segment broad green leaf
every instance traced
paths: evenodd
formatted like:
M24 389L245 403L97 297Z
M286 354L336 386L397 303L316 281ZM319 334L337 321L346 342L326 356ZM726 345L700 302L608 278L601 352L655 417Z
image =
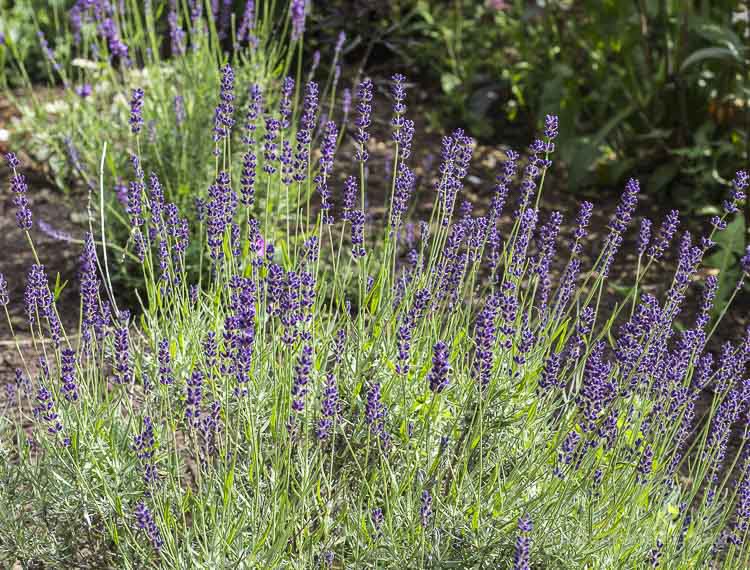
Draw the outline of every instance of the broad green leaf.
M726 229L716 234L715 240L719 249L705 260L705 265L719 270L719 286L713 312L717 313L721 311L735 286L740 275L738 260L743 253L745 244L745 222L743 216L738 215L728 224Z
M739 64L742 60L739 53L734 49L727 47L710 47L697 50L688 56L683 62L680 68L681 73L691 66L704 61L717 60L727 62L733 62Z

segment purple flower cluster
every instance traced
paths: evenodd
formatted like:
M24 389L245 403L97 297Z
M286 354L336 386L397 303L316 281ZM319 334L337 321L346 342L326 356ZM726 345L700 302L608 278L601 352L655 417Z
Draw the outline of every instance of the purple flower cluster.
M224 351L222 355L226 363L221 371L233 377L236 383L235 390L235 396L245 396L247 392L246 384L250 379L256 335L256 284L249 278L234 276L231 280L229 285L231 290L230 304L231 314L226 317L224 325Z
M66 348L61 351L61 365L60 370L62 386L61 392L68 402L74 402L78 401L79 397L78 387L75 380L75 353L72 349Z
M324 224L333 224L333 218L331 212L330 191L328 187L328 179L332 172L338 136L338 130L334 121L327 121L323 141L321 146L320 171L315 179L316 189L321 198L322 220Z
M179 19L178 11L174 1L173 1L167 17L171 44L171 51L173 56L179 56L185 54L185 33L180 24Z
M385 436L385 423L386 407L381 400L381 387L379 383L375 382L369 385L367 392L367 396L365 412L365 419L371 433L383 437Z
M648 250L648 255L655 260L660 259L669 245L679 225L679 212L676 210L672 210L667 214L653 242Z
M149 489L155 485L159 479L159 474L153 458L157 447L153 423L150 416L143 417L143 430L132 437L133 441L132 448L141 465L143 471L142 476L145 487Z
M237 34L237 42L248 42L253 43L253 37L252 32L255 25L255 5L254 0L246 0L245 9L244 7L243 16Z
M144 123L143 114L144 90L141 88L135 88L132 92L132 97L130 103L130 116L129 123L133 134L139 134Z
M630 222L637 203L640 186L637 180L631 178L627 183L624 191L615 213L609 224L609 233L605 240L602 257L600 271L604 277L608 276L611 266L623 240L623 234Z
M431 519L433 514L432 507L432 497L429 491L426 488L422 493L421 501L420 514L420 523L423 528L427 528Z
M289 10L290 17L292 25L292 30L291 37L292 41L296 41L302 38L305 29L306 9L306 0L291 0Z
M289 118L290 119L292 112L292 100L295 83L295 81L291 76L286 76L282 84L281 95L281 100L279 106L279 113L281 117L281 128L285 130L289 128L290 124Z
M326 440L330 435L336 418L340 412L341 404L339 400L339 396L337 384L334 375L330 373L326 375L326 380L323 390L323 396L321 404L321 418L318 422L316 433L319 440Z
M187 381L185 407L185 414L186 420L189 426L197 428L200 424L201 411L203 392L203 375L199 370L195 370Z
M312 367L312 347L306 344L303 347L296 363L294 380L291 392L292 398L292 402L291 407L295 412L300 413L304 411L304 399L308 390L307 385L310 379L310 374Z
M51 435L55 435L63 431L63 427L56 409L55 402L51 393L43 384L39 389L36 398L37 404L33 411L34 416L47 424L47 432Z
M398 374L406 375L409 371L409 364L412 335L417 325L429 303L431 295L429 289L420 289L415 293L413 306L407 314L402 324L397 331L398 351L396 370Z
M476 347L473 365L473 371L475 378L483 389L487 387L490 381L493 367L495 342L497 338L497 327L496 322L501 300L499 295L493 293L487 300L483 309L479 315L475 326L474 341Z
M359 86L357 91L358 101L357 110L359 115L356 121L357 131L356 139L358 146L355 157L357 161L363 163L367 161L369 157L367 148L369 137L368 129L370 125L372 108L371 103L373 95L373 82L368 78L363 81Z
M8 283L4 275L0 272L0 306L6 307L10 301L9 297L8 288Z
M118 323L115 328L114 333L114 371L113 378L115 383L120 384L129 384L133 382L134 376L131 361L131 356L128 325L129 326L130 313L126 310L121 310L118 316Z
M518 531L515 548L513 570L530 570L530 549L531 543L530 534L533 529L533 522L528 514L520 518L518 522Z
M130 217L130 223L132 228L137 229L141 227L144 223L142 201L143 203L143 195L145 191L144 177L144 173L140 165L140 161L136 155L132 155L131 160L135 174L135 180L130 182L127 197L127 206L126 210Z
M8 166L14 171L10 181L11 190L14 195L13 199L13 203L16 207L16 222L18 227L23 231L29 231L32 227L33 223L32 216L27 196L28 186L24 175L17 172L20 162L14 153L7 153L5 156Z
M223 246L225 233L231 226L237 206L238 199L231 187L229 174L222 171L217 176L215 183L208 188L209 199L206 205L207 215L207 221L206 234L212 260L216 263L224 257Z
M442 207L443 218L443 225L447 226L452 215L456 198L463 186L463 180L467 173L473 150L474 141L465 135L463 129L456 129L452 135L443 137L442 142L442 153L443 161L440 167L440 177L436 187L436 191Z
M396 74L391 77L393 82L392 89L391 88L394 101L393 109L394 115L391 122L393 129L393 140L400 144L401 141L400 133L404 125L404 116L406 112L406 106L404 102L406 97L406 92L404 84L406 80L405 76L400 74Z
M278 145L277 140L281 126L281 122L277 119L268 116L265 120L264 151L264 163L263 170L270 176L276 172L276 167L274 164L279 160Z
M450 372L449 357L449 353L447 344L443 340L436 342L433 348L432 369L428 374L427 378L431 392L439 393L448 387L450 381L448 376Z
M232 67L227 63L222 67L221 71L222 75L220 89L220 101L215 110L214 117L214 142L218 143L227 138L234 123L233 115L234 111L233 100L234 102L234 73Z
M24 300L27 317L32 328L39 318L45 318L48 324L51 337L56 346L60 346L60 341L63 333L61 324L54 303L53 296L49 288L47 277L43 265L39 265L33 264L27 278L27 283L24 295Z
M158 527L155 522L153 516L143 500L142 500L137 503L135 511L136 523L137 528L144 531L150 543L157 552L164 546L164 542Z

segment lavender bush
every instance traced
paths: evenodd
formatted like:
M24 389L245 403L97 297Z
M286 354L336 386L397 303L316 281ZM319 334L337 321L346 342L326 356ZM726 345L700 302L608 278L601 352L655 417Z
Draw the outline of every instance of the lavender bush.
M748 187L747 173L739 172L725 213L703 238L677 232L677 214L641 233L633 284L625 302L610 310L600 304L609 273L635 217L640 183L629 180L592 265L583 254L594 205L584 202L570 232L557 212L545 215L539 205L554 151L558 120L551 115L524 160L511 150L478 216L462 194L475 142L461 129L444 138L427 220L411 220L416 181L411 159L413 124L407 117L404 77L393 80L392 164L386 215L375 219L365 206L375 172L368 169L374 100L372 82L365 80L357 91L352 145L338 146L341 124L321 118L315 82L303 86L297 105L288 82L276 107L258 106L261 86L245 84L225 65L213 125L215 178L199 198L197 246L207 269L195 283L185 269L187 213L162 196L164 182L138 154L127 200L132 248L147 285L140 315L121 306L108 274L114 261L99 236L87 235L81 256L79 328L73 332L62 327L41 259L30 270L24 301L36 352L21 351L25 363L7 397L2 429L0 560L69 565L83 549L118 567L330 567L673 568L739 567L748 562L750 460L746 452L749 387L750 333L737 343L726 343L717 360L705 348L718 323L709 320L717 279L698 280L698 266ZM639 292L677 236L678 268L663 298ZM9 155L21 229L30 234L22 164ZM691 287L703 287L696 321L678 334L674 325ZM233 89L251 92L247 124L232 124ZM242 172L229 148L229 128L242 130ZM133 139L142 135L140 94L130 104ZM2 306L21 301L9 298L4 278L0 280ZM706 411L697 404L708 387L714 393ZM255 200L258 187L279 200ZM511 228L499 223L503 212L513 212ZM737 292L750 271L748 252ZM102 167L100 192L112 178ZM739 433L739 449L728 444Z
M240 3L196 0L156 0L148 2L76 1L67 13L59 14L59 30L53 39L40 35L50 85L59 87L47 95L29 81L23 61L9 38L5 48L11 64L26 81L27 91L11 97L21 112L11 135L24 140L25 151L50 165L58 187L64 190L77 186L97 190L102 138L108 140L110 152L106 160L108 179L105 206L114 226L123 225L128 183L138 171L133 166L132 156L159 172L166 199L184 210L192 205L193 197L216 177L218 170L227 170L232 150L242 151L239 130L232 127L244 124L247 105L253 102L246 86L257 84L262 91L262 104L276 105L281 97L281 78L299 68L306 11L304 2L249 1ZM216 87L227 64L234 76L220 93ZM333 82L321 78L326 95L335 96ZM237 178L241 162L238 156L233 162ZM98 208L99 200L95 196L91 205ZM206 160L213 151L217 161ZM297 71L297 86L303 80ZM231 82L242 86L234 91ZM290 132L293 140L297 122Z

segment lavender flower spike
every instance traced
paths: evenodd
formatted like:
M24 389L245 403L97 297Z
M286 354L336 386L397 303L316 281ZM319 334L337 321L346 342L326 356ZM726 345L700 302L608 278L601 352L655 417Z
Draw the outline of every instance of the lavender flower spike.
M131 132L137 135L140 131L144 123L142 114L143 108L144 90L140 88L133 89L130 105L130 118L129 122L131 127Z
M367 161L369 157L367 149L367 145L369 138L369 134L367 130L370 125L372 108L371 103L373 95L373 82L368 78L363 81L359 86L357 93L359 101L357 108L359 115L356 121L357 130L356 139L359 147L355 156L356 160L363 163Z
M23 231L28 231L32 228L33 222L32 215L27 196L28 186L24 175L17 172L17 168L20 166L20 162L14 153L7 153L5 157L9 167L13 170L13 175L10 180L11 190L14 195L13 202L17 209L16 214L16 218L17 226Z
M291 38L293 42L300 39L304 33L305 28L306 10L306 0L292 0L290 4L290 16L292 24L292 31Z
M530 550L531 540L529 535L533 529L533 524L529 515L525 515L518 520L518 533L516 541L516 547L514 555L514 570L530 570Z
M438 341L433 348L432 369L428 375L428 379L430 390L436 393L442 392L449 384L449 380L448 375L450 371L448 347L444 341Z

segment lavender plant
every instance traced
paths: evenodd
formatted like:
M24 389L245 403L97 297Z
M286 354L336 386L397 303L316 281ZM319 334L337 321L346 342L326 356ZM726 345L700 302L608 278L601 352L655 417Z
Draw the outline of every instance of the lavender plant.
M108 180L104 203L114 231L128 226L124 211L134 207L127 204L129 182L140 175L131 158L135 156L151 170L158 171L165 199L185 211L193 206L193 198L234 163L233 177L238 176L240 160L229 161L231 155L247 152L238 127L263 119L282 96L281 78L294 73L294 58L302 60L301 37L306 15L305 3L248 0L237 13L232 2L205 3L201 0L165 0L149 2L94 2L74 1L69 11L58 14L55 38L38 37L44 48L49 84L56 88L49 97L41 93L38 84L32 85L11 38L4 48L22 77L27 77L25 96L9 94L22 113L11 134L24 139L26 152L48 164L59 188L82 187L92 192L91 208L98 208L100 140L108 140L110 150L106 160ZM295 141L297 124L295 120L283 140ZM325 94L335 98L335 88L330 81L324 84ZM257 90L250 94L247 87L255 85ZM303 80L298 70L295 84ZM216 161L206 159L213 151ZM295 79L286 78L294 88ZM243 88L233 89L234 81Z
M343 160L332 144L341 131L334 119L320 121L314 84L305 85L297 107L288 83L275 111L261 113L261 88L246 84L226 65L214 124L216 177L200 200L197 238L182 231L187 213L162 196L162 178L144 176L145 158L137 154L128 199L129 222L146 288L140 315L134 318L120 303L109 278L104 235L86 236L82 255L80 329L64 331L41 262L32 267L25 300L35 347L44 354L38 367L29 354L19 384L0 435L6 460L0 463L0 506L0 558L71 563L74 535L121 567L498 567L507 568L740 567L748 563L747 363L750 359L750 332L738 343L728 342L716 362L706 346L718 325L709 320L717 280L707 279L695 324L678 333L675 324L691 287L701 287L697 268L726 219L743 199L748 177L739 172L725 214L701 240L684 231L678 239L678 268L662 299L641 291L676 233L677 213L669 214L649 247L643 224L633 285L624 302L609 310L601 302L610 271L636 211L640 183L629 181L593 264L582 255L594 205L585 202L570 232L557 212L546 215L539 207L555 149L557 118L548 116L544 136L532 143L525 163L512 151L487 196L487 211L461 204L474 143L461 129L444 138L429 217L414 228L409 216L416 178L409 158L413 126L406 116L405 78L394 77L393 153L387 214L377 221L367 210L370 123L375 104L369 79L357 91L357 127L350 145L354 161ZM187 240L197 241L207 270L193 283L184 263ZM230 123L233 91L252 92L245 126ZM224 134L240 127L245 146L240 177ZM27 202L19 200L19 225L28 233ZM254 188L289 199L257 201ZM709 387L714 395L706 411L697 405ZM17 189L23 165L10 155ZM15 302L0 278L2 305ZM140 105L133 104L131 125L140 127ZM510 228L500 222L505 208L514 213ZM303 187L317 188L319 200L307 200ZM749 251L736 292L750 272ZM738 449L728 445L739 431ZM100 185L110 179L102 166Z

